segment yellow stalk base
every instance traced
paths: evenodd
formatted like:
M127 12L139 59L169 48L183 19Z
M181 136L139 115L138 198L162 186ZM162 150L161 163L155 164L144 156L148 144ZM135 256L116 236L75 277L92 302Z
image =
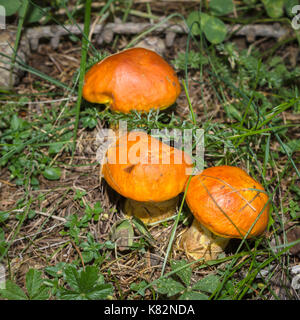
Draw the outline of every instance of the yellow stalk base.
M143 223L147 224L163 220L174 215L176 211L176 207L178 202L179 196L166 201L160 202L141 202L130 199L126 199L124 208L124 212L127 217L131 217L134 216L141 220Z
M203 257L203 261L213 260L217 259L218 255L223 252L229 241L229 238L223 238L214 234L207 229L203 226L195 219L194 219L192 224L190 228L184 233L179 241L179 248L184 250L188 258L192 260L197 260Z

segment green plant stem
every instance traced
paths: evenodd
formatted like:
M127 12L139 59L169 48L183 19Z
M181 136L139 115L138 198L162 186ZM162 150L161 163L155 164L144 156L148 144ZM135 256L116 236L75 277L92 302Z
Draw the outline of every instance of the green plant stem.
M183 206L186 196L190 181L191 181L192 175L191 175L188 180L187 182L187 186L186 186L182 201L180 206L179 211L174 223L168 245L165 258L163 264L161 274L161 276L163 276L168 259L173 243L175 237L176 231L180 218Z
M197 124L195 115L192 107L191 102L188 91L184 78L182 81L184 88L185 92L188 102L189 107L192 120L193 124L195 125Z
M82 41L81 57L80 66L79 80L78 87L78 97L76 105L76 115L75 122L73 139L72 158L73 159L76 146L76 141L78 129L80 114L80 107L82 98L82 94L86 65L87 53L89 45L88 37L90 24L91 10L91 0L87 0L85 5L84 28L84 32L83 30L84 35Z
M124 9L124 14L122 20L122 22L126 22L127 19L130 11L131 5L132 7L133 0L128 0L127 2L127 6L125 10ZM116 35L116 36L113 43L112 47L114 50L119 39L119 35Z
M148 34L152 32L156 29L161 25L165 23L171 19L175 17L179 17L180 18L186 23L186 21L184 17L180 14L176 13L170 15L156 24L152 27L145 31L140 34L132 40L129 43L125 48L126 49L130 48L131 47L137 43L140 39L144 37Z

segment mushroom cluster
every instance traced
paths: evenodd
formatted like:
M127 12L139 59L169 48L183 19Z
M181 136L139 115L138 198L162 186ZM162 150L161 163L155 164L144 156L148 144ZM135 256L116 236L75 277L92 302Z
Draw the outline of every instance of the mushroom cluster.
M146 224L165 219L174 215L178 201L178 195L186 189L186 201L194 217L192 225L179 239L179 247L184 250L188 258L209 260L216 259L219 254L223 252L230 238L251 238L262 234L267 227L269 211L269 198L261 185L240 168L229 166L211 167L190 178L193 165L191 158L184 152L165 144L142 131L133 131L128 133L118 132L119 138L112 143L107 150L101 169L102 174L109 186L126 198L124 211L127 216L136 216ZM181 91L178 79L173 69L163 58L153 51L142 48L132 48L110 56L96 64L87 72L83 89L83 97L90 102L108 105L113 112L129 113L133 110L148 112L152 109L164 109L174 104Z
M159 141L143 132L135 132L125 133L113 127L119 137L108 149L103 163L101 167L102 174L107 183L116 191L126 198L124 210L127 216L137 216L145 223L149 223L164 219L174 214L178 200L178 196L183 190L189 175L186 169L192 166L192 162L188 155L181 151ZM89 102L107 105L114 112L129 113L134 110L146 113L153 109L163 110L174 104L181 91L179 81L173 68L159 55L152 50L136 47L112 55L95 64L86 74L83 89L83 97ZM178 162L178 158L183 159Z

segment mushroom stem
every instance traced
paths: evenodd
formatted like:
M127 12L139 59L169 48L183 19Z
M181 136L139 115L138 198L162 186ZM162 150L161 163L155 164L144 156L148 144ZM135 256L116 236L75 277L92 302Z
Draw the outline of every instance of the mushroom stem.
M144 202L132 200L127 198L125 202L124 211L125 215L128 217L134 216L138 218L143 222L147 224L163 220L175 214L176 208L178 201L179 197L177 196L172 199L160 202Z
M204 257L204 261L217 259L218 255L223 252L228 243L230 239L221 237L214 234L202 225L195 219L194 219L192 224L190 228L184 233L179 241L179 247L184 250L187 256L192 259L197 260Z

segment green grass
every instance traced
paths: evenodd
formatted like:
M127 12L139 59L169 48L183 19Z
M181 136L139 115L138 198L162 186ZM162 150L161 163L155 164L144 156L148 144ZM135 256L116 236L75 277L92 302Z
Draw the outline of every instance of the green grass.
M3 298L12 299L137 299L260 299L282 299L272 285L271 278L280 272L290 278L289 267L300 261L288 251L300 243L300 239L289 243L286 226L290 223L299 226L299 211L300 189L297 183L300 177L298 168L300 145L295 133L299 124L292 121L283 121L283 114L299 115L300 109L299 84L300 68L293 68L281 59L281 48L289 43L270 45L268 56L256 48L239 50L230 36L221 44L212 44L203 36L188 34L186 45L170 62L175 66L182 82L189 114L183 119L178 113L150 112L147 116L138 113L118 114L81 100L84 73L94 63L108 55L104 50L96 53L96 49L88 40L89 26L95 15L91 1L85 1L84 26L81 43L80 66L69 83L64 83L53 77L31 67L19 59L17 51L22 29L27 24L24 15L20 14L15 49L16 56L12 57L11 66L16 64L22 69L40 78L43 85L36 83L38 93L23 95L16 93L3 93L0 99L0 165L2 185L13 185L16 199L9 209L0 211L0 263L7 265L8 279L7 290L1 292ZM119 208L113 203L106 203L102 194L94 199L94 186L79 184L97 173L97 162L80 150L91 143L80 140L83 133L87 137L95 132L98 123L115 123L121 120L127 121L128 130L143 128L149 132L153 129L192 129L194 136L200 127L205 133L205 167L227 164L246 168L251 176L262 183L270 198L271 208L269 225L266 236L249 240L245 238L238 242L227 255L200 264L189 262L182 255L177 261L173 256L177 232L190 223L191 215L185 203L185 193L181 201L178 215L172 219L148 228L133 220L128 228L136 234L127 253L118 252L117 243L111 240L108 231L103 235L91 232L98 226L110 226L119 219L111 219L113 214L120 218ZM134 282L126 287L121 283L116 264L133 259L137 265L156 244L151 235L152 228L169 232L164 248L164 257L153 278L142 277L137 270ZM132 14L152 19L156 18L149 4L144 11L136 11L131 0L116 8L114 1L110 1L99 10L100 17L119 16L127 22ZM59 221L60 229L55 234L55 250L51 253L35 252L39 247L40 235L52 226L52 221ZM23 288L18 269L14 271L13 251L43 263L39 270L31 267L21 275L27 279ZM186 20L179 12L171 14L159 23L128 41L128 48L155 30L160 24L175 19ZM20 116L22 111L26 112L28 104L40 100L41 112ZM76 10L71 12L64 6L69 21L76 23L81 19ZM250 5L236 7L241 19L254 8ZM60 216L65 200L73 204L66 219ZM267 12L260 10L254 21L268 21ZM47 208L42 205L56 193L61 196ZM200 100L193 99L195 85L202 87ZM26 233L35 222L39 222L33 235L27 238ZM295 299L288 288L288 283L283 283L287 299ZM261 270L269 270L268 276L257 278ZM18 237L26 238L24 246L18 247ZM66 262L59 254L72 251ZM117 48L121 37L117 37L112 45ZM40 207L46 218L40 223ZM89 169L75 176L74 172L85 168ZM285 23L288 18L271 19ZM51 92L46 92L48 84L54 87ZM218 105L219 113L212 113ZM204 93L209 88L209 99ZM228 23L233 19L222 17ZM53 101L50 105L41 101ZM24 11L29 2L24 2ZM54 22L62 24L56 17ZM297 45L296 36L292 44Z

